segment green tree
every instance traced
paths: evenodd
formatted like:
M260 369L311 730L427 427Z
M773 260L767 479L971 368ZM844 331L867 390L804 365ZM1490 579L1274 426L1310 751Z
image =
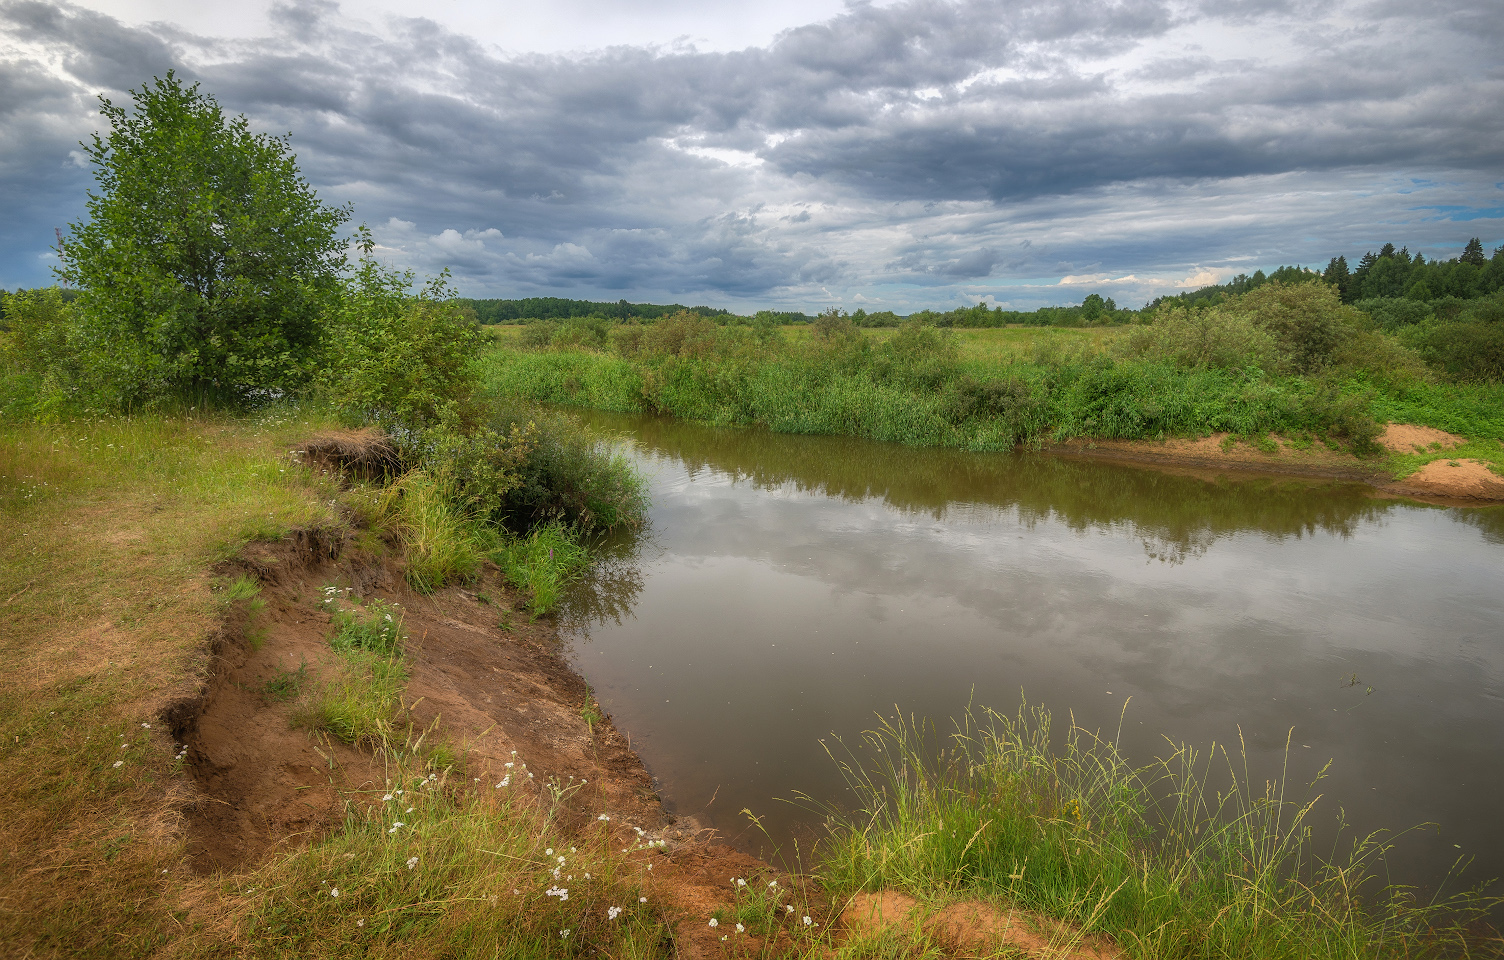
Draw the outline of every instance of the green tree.
M1470 239L1466 245L1463 253L1459 259L1462 262L1481 267L1487 263L1481 243L1480 238L1475 237Z
M104 399L120 406L190 391L236 400L255 390L296 388L317 362L324 313L338 295L344 243L336 234L349 210L324 205L299 172L287 139L252 133L244 116L227 118L213 98L184 85L170 72L131 94L134 110L99 99L111 131L82 145L95 168L97 191L88 194L88 220L71 225L61 245L59 277L79 288L78 313L85 377Z

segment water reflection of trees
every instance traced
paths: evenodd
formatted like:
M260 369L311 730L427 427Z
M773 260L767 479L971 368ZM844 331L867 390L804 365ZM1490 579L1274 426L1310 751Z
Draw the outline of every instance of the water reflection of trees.
M840 437L812 437L776 434L764 430L712 428L668 419L592 414L587 419L633 434L645 451L681 460L691 473L710 470L760 488L790 488L855 501L876 497L899 511L943 518L954 509L981 506L1015 512L1025 526L1048 520L1082 531L1130 524L1151 558L1173 563L1201 555L1222 536L1255 531L1277 540L1320 532L1346 537L1392 508L1392 503L1371 498L1362 484L1301 478L1176 473L1112 463L1032 454L983 454L939 448L922 449Z
M608 623L619 625L630 616L644 585L642 557L656 546L650 525L634 530L622 530L592 544L596 559L582 579L571 587L560 605L558 615L561 629L579 638L588 639L592 625Z

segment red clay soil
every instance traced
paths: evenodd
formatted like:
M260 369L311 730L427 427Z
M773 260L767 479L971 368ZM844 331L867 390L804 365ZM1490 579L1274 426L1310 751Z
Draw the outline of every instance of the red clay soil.
M1275 449L1267 450L1220 433L1197 439L1179 438L1161 441L1073 440L1045 447L1046 451L1057 455L1147 464L1199 475L1229 471L1351 480L1372 484L1377 495L1412 497L1440 503L1471 504L1504 501L1504 479L1477 460L1437 461L1402 481L1392 481L1380 470L1383 465L1313 443L1302 450L1284 438L1270 437ZM1389 423L1377 442L1388 450L1407 453L1440 451L1460 445L1464 439L1433 428Z
M957 903L933 911L919 904L914 898L893 891L857 894L848 902L837 920L838 930L847 935L869 937L891 928L922 931L956 956L979 957L1018 955L1057 958L1061 960L1119 960L1123 954L1116 946L1104 938L1082 935L1062 923L1021 911L1003 911L988 904Z

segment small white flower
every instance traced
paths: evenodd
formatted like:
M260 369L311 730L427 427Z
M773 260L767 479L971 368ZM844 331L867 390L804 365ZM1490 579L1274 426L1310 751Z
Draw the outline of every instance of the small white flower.
M746 881L743 879L737 879L736 882L737 887L742 888L746 887Z
M123 765L123 761L116 761L113 765L114 768L118 768Z
M570 935L571 931L569 928L565 928L560 932L561 939L567 939Z
M713 917L709 920L708 925L709 927L714 928L718 927L718 920Z
M509 785L509 777L506 777L501 781L496 784L496 789L500 789Z
M415 808L411 807L407 808L406 807L405 813L412 813Z
M790 913L790 914L794 912L794 907L791 905L785 905L786 913Z
M504 767L508 769L512 768L515 765L511 762L504 763Z
M643 904L647 903L647 898L644 896L639 898L639 903Z
M338 888L331 888L330 895L334 898L338 898L340 894Z
M607 914L608 920L615 920L622 912L622 908L617 906L613 906L608 909Z
M553 848L547 848L544 855L551 856L555 853L554 852Z
M588 880L591 879L591 875L588 871L584 873L584 878Z
M415 856L409 858L406 863L409 870L413 870L419 862L419 857Z
M364 919L358 919L356 923L357 927L363 927L365 923Z
M604 821L609 822L610 818L607 814L603 813L597 816L597 821Z
M774 880L769 882L768 887L771 889L775 888L779 885L776 880Z
M384 795L382 799L383 802L390 802L393 798L392 794L388 793L388 794Z
M810 916L806 915L802 918L804 926L808 927L812 924L812 920Z
M735 928L738 933L744 933L745 931L744 925L740 923L737 923Z

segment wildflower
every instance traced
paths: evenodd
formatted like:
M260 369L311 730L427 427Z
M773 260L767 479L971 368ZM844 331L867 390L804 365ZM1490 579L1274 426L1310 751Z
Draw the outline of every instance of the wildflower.
M415 808L411 807L407 808L406 807L405 813L412 813Z
M614 920L622 913L622 908L617 906L613 906L608 909L607 915L608 920Z
M116 761L113 765L114 768L118 768L123 765L123 761Z
M544 855L551 856L555 853L554 852L553 848L547 848Z
M570 935L571 931L568 927L564 929L562 929L560 935L561 939L567 939Z
M774 880L769 882L768 887L771 889L777 888L778 884L776 880Z
M501 781L496 784L496 788L499 789L505 787L509 785L509 777L506 777Z
M557 896L561 902L568 901L568 889L552 886L545 891L545 895L550 896Z
M743 924L737 922L735 930L740 934L745 932L745 928Z
M604 821L609 822L610 818L607 814L603 813L597 816L597 821Z
M511 762L508 762L504 764L505 768L506 768L510 769L515 765Z
M785 905L786 913L790 914L794 912L794 907L791 905Z
M338 888L331 888L330 894L332 898L338 898L340 894Z
M806 915L802 917L803 925L807 927L812 925L812 920L810 916Z
M644 896L643 896L639 898L639 903L646 904L648 899Z
M406 861L408 870L413 870L419 862L419 858L417 856L413 856Z
M746 886L746 881L743 879L737 879L736 882L737 887L741 888Z
M718 920L713 917L709 920L708 925L709 927L714 928L718 927Z
M566 858L563 856L559 856L556 858L558 863L562 866L566 863Z
M388 793L383 796L382 801L385 802L390 802L393 798L392 794Z
M356 922L357 927L363 927L365 923L364 919L358 919Z

